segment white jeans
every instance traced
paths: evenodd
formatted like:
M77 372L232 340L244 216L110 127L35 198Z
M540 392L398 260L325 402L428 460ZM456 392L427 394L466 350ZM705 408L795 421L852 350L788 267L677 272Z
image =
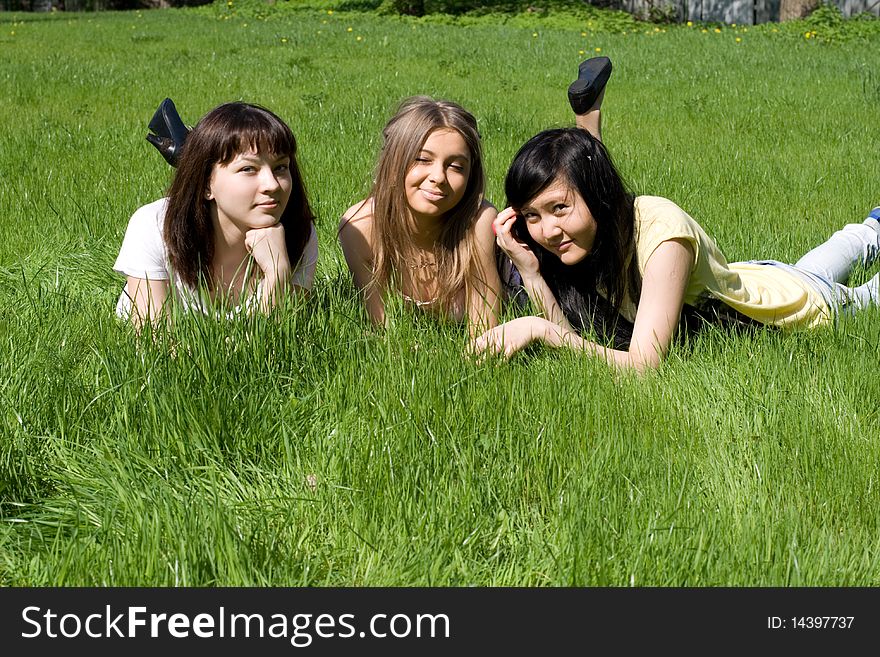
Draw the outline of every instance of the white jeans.
M880 273L859 287L848 287L846 283L855 264L859 263L866 268L870 267L880 254L880 218L880 209L875 209L862 224L849 224L832 235L826 242L807 253L793 266L797 269L806 272L820 279L828 288L822 292L830 292L830 299L835 310L860 310L872 304L880 305Z

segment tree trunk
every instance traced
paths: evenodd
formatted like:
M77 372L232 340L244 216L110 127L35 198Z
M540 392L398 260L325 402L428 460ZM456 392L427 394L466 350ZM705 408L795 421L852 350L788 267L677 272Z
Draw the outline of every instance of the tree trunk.
M803 18L810 14L819 5L819 0L781 0L780 7L780 22L795 19Z

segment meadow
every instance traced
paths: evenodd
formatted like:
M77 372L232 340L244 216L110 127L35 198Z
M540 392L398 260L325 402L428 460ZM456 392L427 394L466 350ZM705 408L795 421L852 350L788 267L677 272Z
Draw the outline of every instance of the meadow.
M520 144L541 129L573 123L564 92L582 58L601 52L615 65L605 102L604 137L634 191L670 197L701 222L730 259L771 258L792 262L839 227L880 204L880 53L876 25L655 26L605 14L415 20L313 6L299 7L230 1L199 9L66 15L0 14L0 445L0 586L182 585L438 586L880 586L880 312L874 310L813 332L707 330L677 346L659 371L643 377L622 376L578 354L532 349L507 363L473 362L463 328L396 311L386 331L369 327L335 241L338 216L368 192L382 127L400 100L415 93L455 99L480 120L491 200L502 206L504 171ZM189 124L220 102L241 98L271 107L293 126L317 219L322 254L312 298L274 316L224 324L198 317L179 322L172 338L139 336L112 315L123 281L111 269L133 210L163 195L172 171L145 139L147 120L168 95Z

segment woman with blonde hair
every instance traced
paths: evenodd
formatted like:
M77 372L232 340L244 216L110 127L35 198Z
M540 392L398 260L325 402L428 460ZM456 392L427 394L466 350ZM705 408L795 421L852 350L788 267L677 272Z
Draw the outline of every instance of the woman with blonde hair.
M405 99L383 130L384 139L370 196L347 210L340 223L339 240L356 285L362 291L367 312L374 322L381 325L386 319L385 303L392 290L413 306L459 321L467 321L472 336L497 325L501 296L501 283L497 269L492 224L498 211L483 198L484 180L480 140L474 116L455 103L419 96Z

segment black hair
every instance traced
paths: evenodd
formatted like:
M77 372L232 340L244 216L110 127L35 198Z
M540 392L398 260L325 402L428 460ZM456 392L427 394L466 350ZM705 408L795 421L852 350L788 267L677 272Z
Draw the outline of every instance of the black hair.
M627 348L632 334L632 324L620 315L621 306L628 300L638 306L641 284L635 248L634 198L616 169L604 145L587 131L576 128L545 130L529 140L517 153L506 176L505 189L508 205L518 210L559 179L581 195L596 223L596 235L590 254L575 265L566 265L531 239L522 215L518 215L514 227L515 235L530 247L538 259L541 273L571 324L580 331L592 330L603 340L613 343L616 348Z

